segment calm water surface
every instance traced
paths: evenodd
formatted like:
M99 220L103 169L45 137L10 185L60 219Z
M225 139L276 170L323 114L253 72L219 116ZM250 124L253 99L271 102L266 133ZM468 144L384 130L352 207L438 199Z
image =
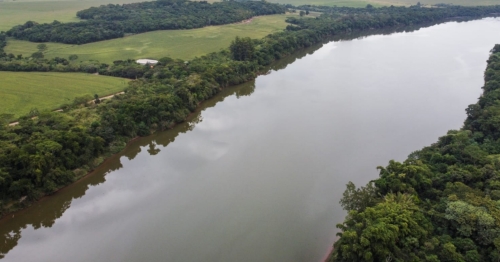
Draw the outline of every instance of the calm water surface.
M370 36L354 40L328 43L313 53L311 49L298 54L296 61L286 66L281 62L270 74L258 77L255 82L225 90L222 94L204 104L191 120L172 130L135 141L123 152L109 160L90 176L25 210L0 222L0 251L6 261L299 261L320 261L328 251L335 238L335 224L343 220L345 213L338 203L347 182L351 180L359 186L377 177L376 166L385 165L390 159L403 160L411 152L434 142L448 130L460 128L465 117L464 109L479 98L488 52L495 43L500 43L500 19L486 19L478 21L459 23L452 22L412 32Z

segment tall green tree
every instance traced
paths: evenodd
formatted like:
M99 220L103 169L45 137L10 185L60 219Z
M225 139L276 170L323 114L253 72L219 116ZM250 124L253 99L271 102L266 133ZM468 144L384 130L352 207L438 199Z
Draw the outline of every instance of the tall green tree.
M432 229L432 225L425 217L416 204L413 196L405 194L388 194L381 203L379 203L372 207L368 207L362 212L354 211L350 211L344 223L336 226L343 231L338 234L341 238L335 243L335 250L334 257L335 261L419 261L425 258L425 253L422 249Z
M253 59L255 55L255 45L253 41L248 37L243 38L237 37L232 42L230 46L230 50L233 58L234 59L238 61L248 61Z
M43 43L37 45L37 50L38 48L39 52L43 52L47 50L47 45Z

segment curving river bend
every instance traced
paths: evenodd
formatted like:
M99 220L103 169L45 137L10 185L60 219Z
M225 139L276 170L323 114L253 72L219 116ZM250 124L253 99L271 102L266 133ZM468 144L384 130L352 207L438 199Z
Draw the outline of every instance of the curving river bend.
M178 125L172 130L134 141L121 153L108 160L89 176L28 208L0 221L0 255L7 261L293 261L319 261L324 258L335 239L335 224L341 222L345 215L338 202L349 180L361 185L378 176L376 166L386 164L391 159L404 160L409 153L434 142L448 130L460 128L465 117L464 109L480 96L488 52L500 39L500 19L488 19L459 23L451 22L411 32L370 36L348 41L330 42L318 49L311 48L277 63L268 75L258 77L255 82L227 89L213 99L204 103L188 122Z

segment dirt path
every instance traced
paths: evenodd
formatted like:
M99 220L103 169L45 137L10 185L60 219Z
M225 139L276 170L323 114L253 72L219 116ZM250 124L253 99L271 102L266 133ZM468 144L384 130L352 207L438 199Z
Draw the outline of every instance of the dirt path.
M105 100L113 98L114 96L123 94L126 93L122 91L114 94L98 98L101 100ZM9 126L15 126L19 124L19 122L17 121L15 122L13 122L9 123ZM63 112L63 109L55 109L57 110L53 110L53 112ZM94 103L94 100L91 100L87 103ZM34 116L32 119L35 118Z
M126 93L122 91L123 92L119 92L108 96L105 96L98 99L102 100L109 99L117 95L120 95Z

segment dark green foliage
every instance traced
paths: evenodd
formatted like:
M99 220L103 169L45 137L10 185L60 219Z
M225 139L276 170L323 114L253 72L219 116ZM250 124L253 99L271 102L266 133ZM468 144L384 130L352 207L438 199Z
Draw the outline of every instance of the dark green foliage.
M231 43L230 48L231 53L233 58L234 59L238 61L248 61L253 59L255 55L255 44L249 37L243 38L236 37L236 39Z
M41 52L43 52L47 50L47 45L42 43L43 44L39 44L37 45L37 49Z
M66 58L38 59L17 57L0 52L0 70L28 71L87 72L135 79L124 94L97 104L88 103L93 97L75 99L73 104L65 106L65 112L41 112L21 118L17 127L0 127L0 204L2 208L24 196L35 199L69 183L97 165L100 157L120 151L131 138L167 129L183 121L203 101L212 97L225 87L249 81L268 69L268 65L302 48L357 31L411 24L437 23L457 16L475 18L500 12L500 6L486 7L407 8L403 7L358 9L321 7L309 7L300 9L314 11L323 10L324 14L317 18L289 19L292 24L285 31L276 33L259 40L235 39L230 50L225 50L188 61L164 58L154 67L139 65L132 60L115 61L111 66L96 61L70 62ZM381 177L366 187L357 189L351 184L342 203L350 212L345 222L339 226L343 231L336 247L333 259L337 261L497 261L500 257L500 209L497 201L500 197L500 106L500 47L494 46L485 75L484 94L476 105L469 106L464 129L451 131L431 146L412 153L404 163L391 161L387 167L379 167ZM156 4L177 5L186 1L160 1ZM5 45L5 34L0 33L0 48ZM37 26L28 22L30 29ZM87 22L95 22L96 16Z
M25 196L35 198L41 194L52 192L56 189L73 181L75 176L72 170L88 164L96 156L104 151L104 139L92 136L87 132L76 126L75 121L62 114L52 113L42 113L34 120L26 118L20 119L20 125L14 130L0 130L0 171L1 180L0 187L4 188L0 193L1 199L15 199Z
M50 24L41 24L31 21L13 28L7 32L8 35L19 39L35 42L58 42L72 44L81 44L122 37L127 33L142 33L156 30L179 29L190 29L213 25L219 25L237 22L256 16L262 15L281 14L287 10L282 6L261 1L247 1L243 2L227 1L210 4L205 1L171 0L158 1L118 5L109 4L91 8L77 12L77 16L87 21L68 23L62 23L55 21Z
M81 44L105 40L110 39L123 37L125 32L122 25L116 22L111 22L89 21L69 23L62 23L55 21L49 24L39 24L30 20L23 25L16 26L7 31L7 35L23 40L27 40L33 42L57 42L71 44Z
M348 182L346 191L343 193L343 197L340 202L342 206L346 211L350 211L354 210L358 212L362 212L368 207L374 206L378 201L376 189L372 183L367 184L367 186L357 189L353 182Z
M401 7L363 8L333 7L317 6L306 5L297 8L309 11L323 12L318 19L311 19L289 18L287 21L303 29L312 29L319 31L323 34L337 34L341 32L350 32L354 30L361 30L374 29L392 26L415 25L425 23L437 23L447 19L460 17L464 19L481 17L489 15L500 11L500 6L490 6L472 7L452 6L444 8L435 8ZM290 25L289 29L294 29ZM325 21L331 21L329 24Z
M96 94L94 94L94 103L96 104L98 104L102 101L98 98L100 97Z
M389 197L393 198L395 193L403 194L416 200L414 206L405 207L397 213L405 217L406 223L398 225L392 221L381 224L381 219L385 216L390 216L386 210L380 210L380 216L372 215L382 203L374 204L362 211L351 211L343 224L338 225L342 230L341 237L335 245L335 252L331 261L381 261L390 257L392 261L499 261L500 257L500 133L499 129L500 107L497 82L500 78L500 48L497 44L493 49L486 68L484 92L477 103L466 108L467 116L463 129L450 131L434 144L413 153L402 163L391 161L386 168L379 167L381 176L374 181L375 189L383 198L371 201L381 201ZM413 229L421 233L417 237L400 234L412 221L419 221L424 224L431 222L432 226ZM380 237L373 241L367 237L367 231L376 226L379 233L386 237ZM407 243L415 243L410 249L405 249ZM345 195L354 190L349 185ZM394 231L391 226L399 227L399 231ZM395 233L397 241L386 241L394 238Z
M6 46L7 42L6 38L6 34L2 31L1 33L0 31L0 58L7 56L4 51L4 47Z
M35 59L40 59L44 58L44 56L42 52L38 51L34 53L30 56Z
M432 227L429 221L417 207L414 199L411 195L403 194L388 194L383 201L360 212L356 211L350 211L348 216L343 224L337 226L343 231L339 235L341 237L335 245L336 254L335 261L418 261L419 257L425 255L425 252L420 252L419 247L424 246Z

